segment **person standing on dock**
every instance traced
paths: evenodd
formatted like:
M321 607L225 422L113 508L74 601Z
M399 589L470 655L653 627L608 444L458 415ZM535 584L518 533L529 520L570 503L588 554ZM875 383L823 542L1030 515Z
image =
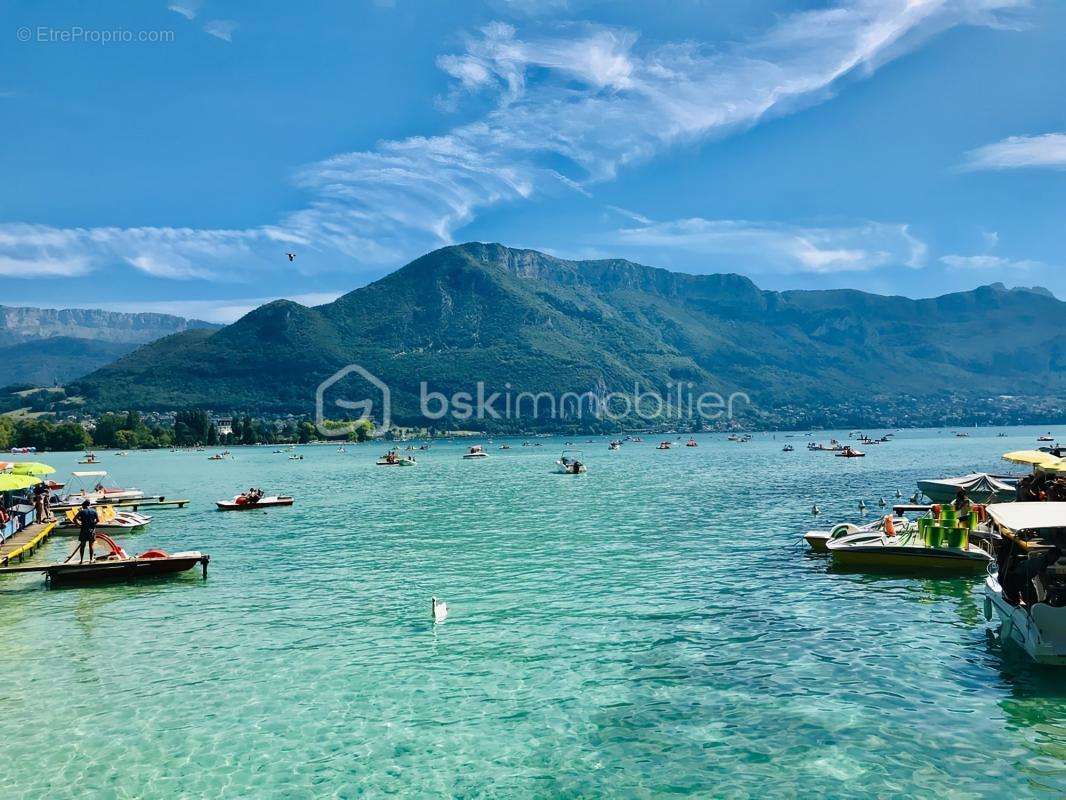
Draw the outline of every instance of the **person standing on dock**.
M79 563L83 563L86 544L88 544L90 563L94 558L95 529L99 521L98 513L91 506L89 500L84 500L80 509L74 518L74 522L80 526L79 539Z

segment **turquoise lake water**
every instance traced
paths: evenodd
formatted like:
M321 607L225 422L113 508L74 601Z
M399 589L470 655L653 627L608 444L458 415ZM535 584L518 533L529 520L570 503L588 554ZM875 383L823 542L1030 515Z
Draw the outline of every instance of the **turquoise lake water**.
M1035 446L1036 428L994 432L905 431L859 460L806 452L802 436L758 434L749 445L701 434L698 447L655 451L656 436L609 453L604 439L570 438L583 450L590 472L578 477L550 474L564 440L498 451L481 461L463 461L461 443L435 443L414 469L374 467L381 445L300 447L302 462L263 448L235 448L233 461L208 462L205 453L134 452L125 458L101 454L116 482L191 500L187 510L158 511L149 530L124 538L127 549L201 549L213 558L206 582L195 571L163 582L49 591L37 575L0 579L0 798L18 798L587 797L1063 797L1066 793L1066 671L1033 666L1013 651L1003 652L983 617L979 578L942 580L836 574L797 543L804 530L859 517L857 505L912 494L916 479L980 470L1009 471L1000 453ZM251 485L295 495L296 507L243 513L216 513L212 503ZM442 625L430 621L430 596L446 599L451 613ZM42 556L63 559L74 540L55 536ZM42 458L69 474L74 454L48 454ZM809 512L816 501L825 513L815 522Z

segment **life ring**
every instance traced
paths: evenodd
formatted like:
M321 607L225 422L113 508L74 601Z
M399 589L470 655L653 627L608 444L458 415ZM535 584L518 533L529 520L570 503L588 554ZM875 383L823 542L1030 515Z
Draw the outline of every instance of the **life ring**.
M142 559L149 559L168 558L169 554L162 550L152 549L138 555L137 558Z

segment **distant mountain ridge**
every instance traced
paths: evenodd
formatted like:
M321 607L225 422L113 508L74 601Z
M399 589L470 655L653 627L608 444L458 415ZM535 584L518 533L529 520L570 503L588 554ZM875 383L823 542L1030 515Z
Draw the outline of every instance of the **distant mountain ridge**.
M141 345L178 332L199 328L213 329L219 327L210 323L160 313L127 313L90 309L52 309L0 306L0 361L5 367L5 378L0 384L29 383L48 385L72 380L111 362Z
M488 387L552 393L658 388L689 381L701 390L748 393L757 413L791 414L801 419L813 409L834 407L905 414L909 403L922 404L944 396L984 397L1000 394L1062 397L1066 384L1066 335L1060 325L1066 305L1045 292L989 286L926 300L881 296L848 290L774 292L760 289L748 278L734 274L688 275L619 260L569 261L497 244L470 243L435 250L376 282L313 309L286 300L266 304L218 331L188 330L149 344L79 381L75 388L95 407L156 409L190 407L309 413L318 383L346 364L358 363L391 386L395 419L417 423L419 381L440 392L470 391L478 380Z

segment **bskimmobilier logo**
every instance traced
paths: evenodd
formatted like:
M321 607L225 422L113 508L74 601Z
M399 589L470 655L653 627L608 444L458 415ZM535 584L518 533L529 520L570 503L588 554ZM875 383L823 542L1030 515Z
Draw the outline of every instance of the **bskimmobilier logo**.
M374 394L380 394L380 425L376 426L375 433L380 434L390 429L391 423L391 393L387 384L359 364L350 364L336 372L317 386L315 405L315 425L320 434L328 438L346 437L357 429L362 420L374 421ZM355 375L361 378L372 387L371 396L355 401L351 401L340 397L333 401L333 405L344 410L346 418L341 422L334 423L328 420L325 414L326 394L331 388ZM358 412L358 416L354 419L349 416L351 412Z

